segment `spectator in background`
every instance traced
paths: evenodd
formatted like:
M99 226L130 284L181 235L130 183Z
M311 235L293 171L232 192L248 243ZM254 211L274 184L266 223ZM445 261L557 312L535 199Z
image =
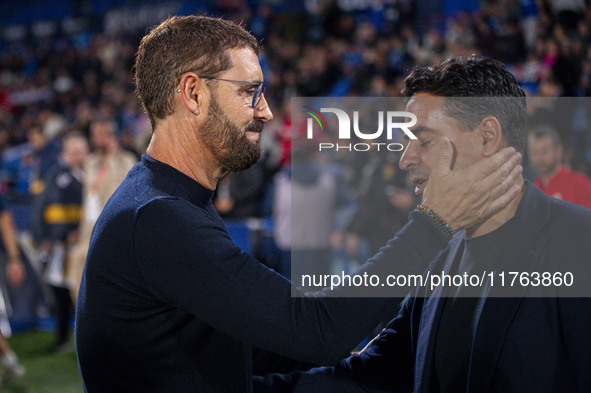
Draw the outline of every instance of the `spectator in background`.
M549 4L552 10L556 15L559 25L568 31L575 29L579 20L583 19L585 10L585 0L550 0Z
M355 177L360 180L355 189L358 203L357 210L345 229L342 242L350 256L362 260L376 254L385 243L406 224L409 212L420 202L408 188L407 181L407 174L398 168L397 162L401 157L397 154L374 151L360 167L359 173ZM398 307L393 307L391 315L377 326L369 337L375 337L398 312Z
M41 215L41 197L45 187L44 181L48 173L57 163L60 150L60 146L59 142L46 136L42 126L33 126L27 132L28 143L31 147L30 156L25 158L28 163L29 177L29 193L32 197L32 206L31 231L34 239L39 245L42 240L43 234Z
M37 124L31 124L26 130L26 136L27 142L18 145L6 151L3 155L3 170L6 177L12 187L13 195L27 200L40 194L43 190L43 184L42 180L48 169L52 167L57 161L59 153L59 144L49 139L44 135L42 127Z
M331 265L330 237L334 227L334 220L336 201L336 184L333 176L322 169L319 164L309 152L301 148L296 148L292 153L292 163L291 168L286 168L278 173L275 177L274 198L273 197L274 238L281 252L279 266L276 270L287 278L291 278L290 267L295 272L294 277L300 277L304 274L324 275L330 273ZM301 282L295 282L296 286L302 286Z
M272 108L279 108L294 95L343 96L349 94L382 94L385 86L391 96L397 95L399 76L416 64L430 64L452 55L479 53L507 61L521 84L534 94L544 94L543 89L555 84L558 90L555 95L585 95L591 91L591 54L589 50L591 17L588 6L581 0L539 2L532 0L494 0L481 3L476 11L455 13L443 13L433 19L420 12L416 2L405 1L382 5L370 12L354 5L349 8L338 2L305 3L306 12L288 11L276 5L261 5L259 14L245 12L246 4L231 11L213 1L209 6L211 13L227 12L249 24L255 36L264 35L266 41L261 63L269 84L265 95ZM19 51L20 45L8 45L1 55L0 107L15 115L9 130L11 146L22 141L28 125L22 120L29 118L45 126L43 119L50 119L47 131L60 129L61 120L89 135L89 125L97 115L116 119L125 140L124 146L132 146L138 154L143 153L149 134L147 121L133 96L133 79L129 73L138 36L146 29L142 27L127 34L86 30L79 41L58 35L47 41L40 40L27 43L25 52ZM566 148L570 141L561 133ZM55 38L59 45L46 45ZM0 121L9 117L0 112ZM552 79L550 86L543 81L548 78Z
M221 180L214 199L214 206L223 218L241 219L255 217L261 217L261 201L263 196L265 183L264 162L260 161L248 169L237 173L233 173Z
M4 376L9 378L23 376L25 371L17 356L10 347L4 337L11 335L10 326L7 319L10 315L10 306L5 285L7 283L12 286L19 286L24 280L26 275L16 237L16 231L12 215L6 208L5 202L4 198L0 196L0 234L2 242L0 244L0 264L6 270L6 277L0 277L0 357L1 365L4 370Z
M355 256L359 255L359 248L360 238L364 238L368 243L370 255L374 255L392 235L400 230L406 223L408 214L417 203L412 192L407 189L405 172L400 170L397 166L398 155L374 152L361 167L357 192L359 207L354 217L347 227L346 240L348 252Z
M65 266L71 247L76 241L78 237L78 226L80 222L82 199L83 165L88 155L88 143L84 135L78 132L68 133L64 138L60 162L54 167L45 180L46 187L42 197L42 216L44 240L42 244L41 251L46 257L48 264L45 271L44 280L50 287L52 291L57 323L57 331L56 340L51 350L57 352L61 352L73 350L73 346L69 343L69 323L73 313L73 306L70 294L71 288L65 276Z
M88 158L84 166L83 184L82 217L79 229L79 240L73 248L67 263L67 278L71 284L73 297L76 301L91 235L95 223L102 210L110 197L125 177L127 173L137 161L134 155L121 149L117 136L115 123L109 120L97 120L91 124L91 142L94 148L93 152Z
M43 191L44 187L43 180L49 169L51 169L57 162L59 154L60 148L59 142L55 140L48 138L45 134L42 127L38 126L32 126L27 132L27 139L31 148L32 172L33 170L30 187L30 192L33 196L38 195Z
M530 163L534 170L538 173L538 177L534 180L535 185L548 195L563 200L591 208L591 180L584 175L580 173L569 170L563 163L563 146L559 135L553 128L541 125L531 131L528 137L528 154Z

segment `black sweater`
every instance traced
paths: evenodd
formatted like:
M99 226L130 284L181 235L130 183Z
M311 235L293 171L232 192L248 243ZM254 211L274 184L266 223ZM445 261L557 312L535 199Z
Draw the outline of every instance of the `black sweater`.
M316 364L333 364L348 353L379 321L389 315L396 301L390 298L331 298L323 296L291 297L291 283L242 251L232 241L211 202L212 192L172 167L144 155L142 161L135 166L107 204L94 228L77 306L76 321L76 345L80 369L87 392L168 392L250 392L252 388L252 360L251 345L295 360ZM415 265L419 273L446 243L429 221L417 213L411 213L409 224L361 269L370 273L383 273L399 266ZM258 366L258 371L275 372Z

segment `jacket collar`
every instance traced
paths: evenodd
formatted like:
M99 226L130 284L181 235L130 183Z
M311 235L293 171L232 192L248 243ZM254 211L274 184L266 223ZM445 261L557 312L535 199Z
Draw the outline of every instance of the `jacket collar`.
M499 358L504 344L505 338L527 288L519 286L515 288L514 297L500 297L500 292L508 289L497 286L491 289L491 293L484 306L476 332L471 361L469 380L469 392L488 392L490 388ZM521 230L519 238L507 239L503 245L503 253L500 257L508 263L502 268L505 272L512 271L518 272L535 270L535 265L539 259L537 253L540 248L539 244L543 241L542 231L550 222L550 199L531 183L527 180L527 189L513 219Z
M198 205L209 202L213 198L214 191L208 189L199 183L170 165L164 163L157 160L145 153L142 157L141 163L151 171L156 172L165 177L168 182L166 185L161 184L156 186L169 188L172 183L174 190L170 190L168 191L191 202Z
M435 360L435 347L438 331L443 309L445 304L445 298L448 294L450 288L443 288L439 286L434 288L433 292L424 294L425 298L423 303L420 317L415 358L415 393L438 391L432 386L434 382ZM453 260L448 260L448 255L455 255L460 252L463 244L461 241L452 241L446 250L440 254L436 262L429 266L429 270L434 274L438 274L443 271L450 272L452 268Z
M519 288L511 298L491 298L499 295L499 286L494 286L491 291L482 311L476 332L469 374L469 392L488 392L509 326L521 302L525 289ZM498 260L508 263L499 269L515 271L527 271L536 261L536 244L541 241L540 233L550 220L549 199L530 182L526 180L526 190L509 225L517 225L522 231L519 238L507 239L500 245ZM415 389L416 393L436 391L434 385L434 349L445 300L444 289L435 288L432 294L424 299L417 340L415 363ZM433 273L444 271L448 272L452 269L453 258L447 257L462 252L462 234L458 233L449 246L430 267Z

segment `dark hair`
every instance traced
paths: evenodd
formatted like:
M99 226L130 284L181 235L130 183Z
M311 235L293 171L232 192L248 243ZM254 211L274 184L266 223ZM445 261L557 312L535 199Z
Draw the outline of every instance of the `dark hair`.
M88 139L81 131L77 130L73 130L66 132L61 138L61 151L63 151L64 150L66 145L69 141L77 139L81 139L88 143Z
M230 21L202 16L175 16L167 19L153 29L142 39L136 56L135 71L136 92L154 128L158 119L162 119L173 113L173 95L182 75L187 72L193 71L200 75L213 76L232 67L231 60L225 50L240 47L251 47L258 56L259 45L256 39L240 26Z
M555 146L562 146L562 141L560 136L552 126L546 125L537 125L531 130L529 135L537 139L547 136L551 138L552 141Z
M84 133L76 129L67 132L62 136L61 140L62 144L72 139L76 139L80 138L86 140L87 142L87 138Z
M482 99L471 100L467 99L444 99L443 110L448 116L456 118L464 130L473 130L484 117L491 115L497 118L508 143L523 154L525 146L526 108L525 94L514 77L501 62L478 56L450 58L433 67L417 67L405 78L402 93L404 97L410 97L420 92L446 97L482 97Z

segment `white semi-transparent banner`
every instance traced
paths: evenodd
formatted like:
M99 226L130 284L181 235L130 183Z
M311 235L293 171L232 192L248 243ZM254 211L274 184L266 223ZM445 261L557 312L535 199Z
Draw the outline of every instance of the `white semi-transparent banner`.
M293 293L320 292L325 296L380 296L403 297L410 293L415 296L520 297L591 297L591 182L586 176L591 166L591 101L585 98L437 97L424 95L411 98L291 98L291 165L276 177L275 202L278 211L289 212L276 217L282 249L291 252L291 279L300 290ZM450 138L453 148L450 170L466 168L490 156L506 145L522 152L525 183L521 193L500 212L490 217L475 217L474 224L457 232L449 242L433 251L433 217L413 211L422 201L422 194L436 165L442 137ZM409 223L409 216L422 216Z

